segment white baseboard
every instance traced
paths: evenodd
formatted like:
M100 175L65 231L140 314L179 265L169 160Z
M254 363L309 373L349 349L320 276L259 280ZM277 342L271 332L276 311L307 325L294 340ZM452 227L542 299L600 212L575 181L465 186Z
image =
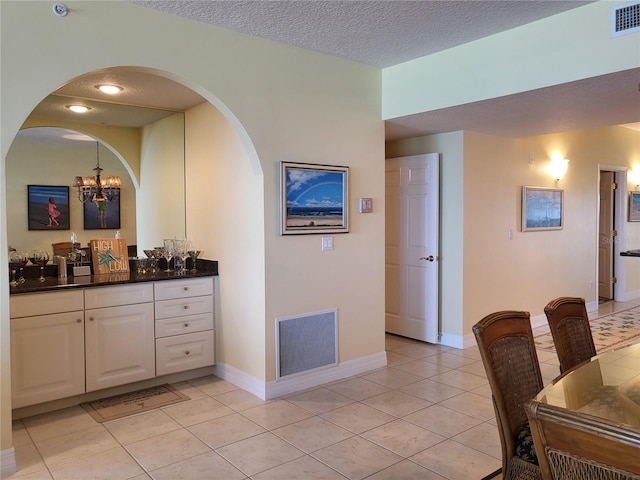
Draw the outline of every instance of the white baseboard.
M617 298L615 299L616 301L625 302L634 300L640 298L640 290L635 290L637 291L632 291L624 293L621 298Z
M13 447L11 448L0 451L0 478L4 479L9 477L16 473L17 469L16 461L15 456L15 451Z
M472 347L477 344L474 333L470 333L465 335L458 335L445 333L441 333L440 345L461 349ZM532 329L549 325L548 324L545 314L535 316L530 318ZM597 308L597 301L596 303L596 310Z
M214 375L237 386L250 393L264 400L269 400L327 383L360 374L387 366L386 351L341 363L337 365L315 370L306 374L298 374L290 378L281 378L277 381L264 382L246 373L224 364L217 364L213 371Z
M451 347L459 349L463 349L476 344L475 339L473 334L462 335L451 334L444 332L440 334L440 340L439 344L445 346Z

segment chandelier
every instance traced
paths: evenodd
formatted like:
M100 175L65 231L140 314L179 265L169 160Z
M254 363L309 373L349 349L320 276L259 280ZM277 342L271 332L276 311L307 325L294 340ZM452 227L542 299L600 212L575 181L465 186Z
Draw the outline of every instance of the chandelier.
M120 192L121 180L119 176L112 176L102 177L101 174L103 170L100 166L99 157L99 142L96 142L96 160L97 164L94 170L95 176L75 176L74 185L77 189L78 200L83 203L90 201L97 202L102 202L107 201L111 202L117 200Z

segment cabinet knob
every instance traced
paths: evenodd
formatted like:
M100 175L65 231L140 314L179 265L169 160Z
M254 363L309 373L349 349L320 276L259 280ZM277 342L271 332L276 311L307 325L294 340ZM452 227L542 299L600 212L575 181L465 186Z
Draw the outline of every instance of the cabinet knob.
M188 323L184 323L184 327L188 327L190 325Z
M184 305L184 309L186 310L190 307L188 305Z
M94 321L94 317L89 317L89 319L90 321Z
M82 323L82 320L81 319L77 319L76 322L78 323Z
M186 352L185 350L185 355L189 355L190 353L191 352L187 350Z
M184 289L184 291L188 291L189 287L185 286Z

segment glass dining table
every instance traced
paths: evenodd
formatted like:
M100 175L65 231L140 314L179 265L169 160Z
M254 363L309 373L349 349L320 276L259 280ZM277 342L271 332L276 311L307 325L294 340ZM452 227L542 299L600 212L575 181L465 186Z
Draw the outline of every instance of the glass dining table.
M635 428L640 429L640 342L632 345L603 353L580 365L555 380L537 395L536 400L543 403L560 407L576 412Z
M530 425L536 451L542 453L538 455L540 469L544 480L576 480L595 479L640 480L640 343L600 354L570 370L553 381L525 406Z

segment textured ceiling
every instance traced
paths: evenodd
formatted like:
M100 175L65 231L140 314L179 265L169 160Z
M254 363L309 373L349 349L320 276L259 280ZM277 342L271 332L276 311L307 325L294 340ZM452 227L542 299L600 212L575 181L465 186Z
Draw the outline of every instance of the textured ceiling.
M133 3L240 32L380 67L390 66L469 42L541 19L592 2L573 0L503 0L493 1L481 0L413 1L391 0L382 1L372 0L295 0L281 1L253 0L249 1L163 0L132 0Z
M147 7L225 28L372 65L387 66L456 46L589 3L584 1L504 0L427 1L263 0L164 1L128 0L142 7ZM386 121L386 141L436 133L464 130L514 138L613 125L640 122L639 68L609 75L440 110L426 112ZM182 85L160 77L145 69L126 67L93 72L73 80L46 99L34 110L33 116L77 121L64 106L72 100L80 100L94 109L82 121L121 126L140 126L156 120L172 111L183 111L204 101L199 95ZM99 93L94 85L108 80L126 88L116 101L129 105L123 107L116 105L113 98Z

